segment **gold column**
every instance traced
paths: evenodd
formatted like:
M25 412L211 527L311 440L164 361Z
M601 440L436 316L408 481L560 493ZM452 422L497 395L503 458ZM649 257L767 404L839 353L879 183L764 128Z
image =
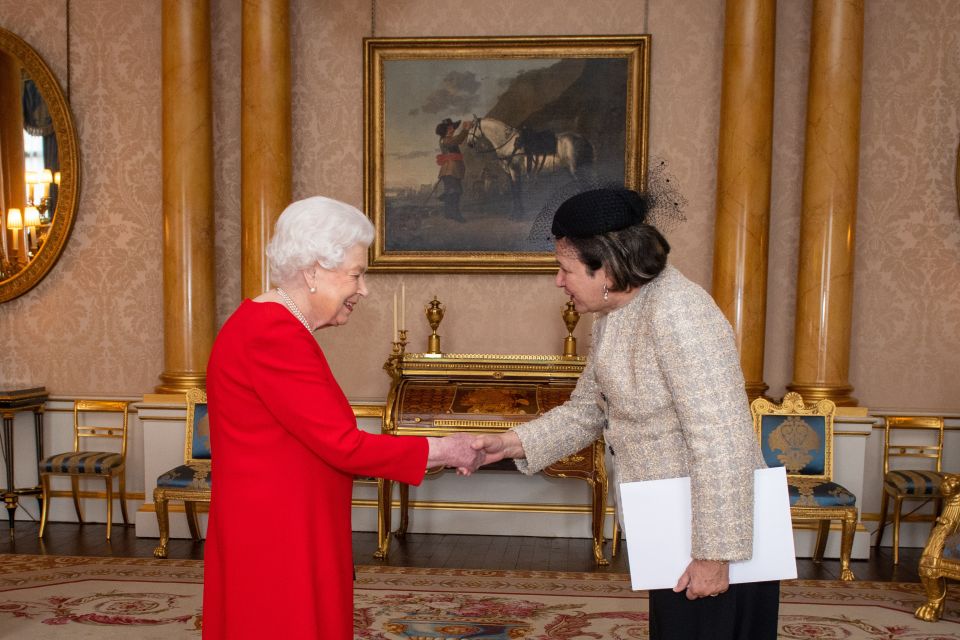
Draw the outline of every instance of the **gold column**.
M712 295L733 327L738 347L748 395L751 400L762 395L768 387L763 380L771 169L776 0L726 0L723 76L721 104Z
M179 393L196 386L204 387L205 370L215 333L212 119L209 0L165 0L162 5L162 94L163 214L164 362L165 370L156 389L158 393Z
M290 203L292 191L291 132L291 78L289 9L287 0L243 0L242 20L241 205L242 238L241 243L241 293L244 298L253 298L269 287L265 250L274 222L285 207Z
M854 264L854 244L858 175L864 8L862 0L815 0L813 7L798 279L797 292L793 382L786 388L801 394L807 402L828 398L842 406L857 405L848 380Z

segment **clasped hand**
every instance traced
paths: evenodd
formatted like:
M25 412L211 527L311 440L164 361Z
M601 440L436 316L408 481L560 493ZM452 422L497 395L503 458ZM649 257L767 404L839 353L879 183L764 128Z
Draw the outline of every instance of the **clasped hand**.
M518 438L512 431L501 434L484 434L474 435L466 433L457 433L442 437L429 437L428 441L430 446L427 467L445 466L455 467L459 475L470 475L481 466L493 463L505 458L514 458L523 457L523 451Z

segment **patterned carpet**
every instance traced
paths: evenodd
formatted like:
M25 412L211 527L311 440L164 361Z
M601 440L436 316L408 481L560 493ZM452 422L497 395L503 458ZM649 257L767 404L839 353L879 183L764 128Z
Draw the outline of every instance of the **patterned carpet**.
M491 640L570 640L587 638L621 640L647 639L646 593L631 593L626 575L546 572L429 569L359 566L355 601L356 639L393 640L420 638ZM0 638L34 639L199 638L202 566L200 561L12 555L0 555ZM865 582L790 581L782 586L779 638L796 639L933 640L960 639L960 585L952 586L944 620L934 624L917 621L911 613L924 598L920 584Z

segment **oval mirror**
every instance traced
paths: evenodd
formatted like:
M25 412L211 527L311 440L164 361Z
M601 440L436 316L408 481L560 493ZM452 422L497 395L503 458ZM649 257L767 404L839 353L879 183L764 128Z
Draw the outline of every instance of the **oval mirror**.
M0 302L16 298L34 287L53 267L63 250L72 228L78 203L80 174L78 141L68 103L54 74L35 50L17 35L0 27Z

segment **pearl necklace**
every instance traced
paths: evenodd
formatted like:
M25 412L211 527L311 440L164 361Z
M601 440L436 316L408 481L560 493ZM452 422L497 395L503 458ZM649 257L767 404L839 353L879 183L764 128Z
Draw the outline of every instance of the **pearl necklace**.
M281 288L277 286L276 291L288 309L307 329L311 334L313 330L303 313L286 292Z

